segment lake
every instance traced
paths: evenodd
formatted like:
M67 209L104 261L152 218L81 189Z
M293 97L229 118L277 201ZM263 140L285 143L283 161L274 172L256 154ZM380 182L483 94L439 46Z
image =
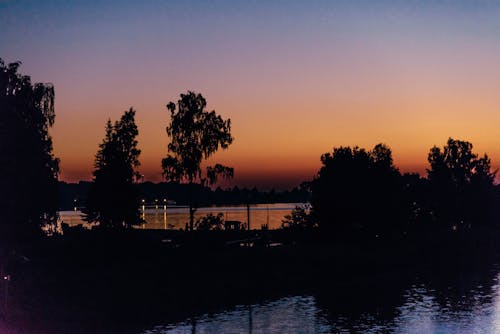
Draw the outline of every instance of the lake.
M144 330L142 334L221 333L270 333L274 334L283 333L400 333L439 334L500 333L500 306L499 267L495 265L489 268L480 270L463 268L439 273L427 273L393 284L382 283L377 287L354 287L334 292L321 292L288 296L263 302L246 305L239 305L223 311L198 315L180 322L159 324Z
M148 223L138 227L149 229L176 229L185 228L185 224L189 221L189 209L186 207L157 205L157 206L141 208L142 217ZM296 205L303 205L300 203L276 203L272 204L256 204L250 206L250 225L252 229L258 229L267 224L269 228L274 229L281 227L281 223L285 215L289 215ZM216 215L222 212L225 220L236 220L247 224L247 206L239 206L215 206L198 208L195 214L195 220L210 213ZM80 224L85 224L80 211L76 210L74 211L59 211L60 221L73 226Z

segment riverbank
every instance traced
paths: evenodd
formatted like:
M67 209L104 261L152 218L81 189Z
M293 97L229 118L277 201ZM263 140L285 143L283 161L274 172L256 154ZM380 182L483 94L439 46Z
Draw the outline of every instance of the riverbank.
M229 305L250 303L275 296L304 292L331 295L342 300L342 291L361 289L376 290L382 282L384 287L397 285L404 277L439 270L451 271L455 268L463 268L496 261L498 253L495 237L499 230L486 229L459 233L393 240L370 238L346 240L329 238L319 231L278 231L253 232L249 236L246 231L232 232L185 233L178 231L139 230L110 233L99 231L79 231L60 237L43 240L24 249L24 255L30 260L24 261L18 256L9 262L10 277L7 315L3 312L4 322L17 329L24 327L26 333L66 332L69 327L73 333L105 333L110 331L135 332L158 320L174 320L208 310L215 310ZM266 240L247 248L245 239ZM275 247L265 247L269 242Z

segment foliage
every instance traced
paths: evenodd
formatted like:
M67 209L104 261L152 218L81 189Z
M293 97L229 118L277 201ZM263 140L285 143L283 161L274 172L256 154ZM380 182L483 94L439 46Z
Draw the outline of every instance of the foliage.
M400 195L402 191L401 176L398 170L393 164L392 153L389 147L383 144L378 144L370 151L357 147L339 147L334 149L332 154L328 153L321 155L322 166L317 175L310 184L312 195L311 204L322 228L342 232L357 230L373 231L375 233L391 232L402 227L397 225L408 213L407 206Z
M472 151L473 147L472 143L466 141L456 140L449 138L443 149L435 146L431 148L428 157L430 167L427 171L431 190L432 204L431 208L440 221L454 224L474 221L478 223L490 220L493 213L493 182L497 171L491 172L491 161L485 153L481 158Z
M487 155L479 156L473 152L471 143L450 138L443 148L436 147L431 148L428 158L430 165L427 180L416 174L401 175L393 163L391 151L387 146L380 144L369 151L356 147L339 147L321 157L322 166L317 175L310 184L312 195L312 211L317 216L320 227L340 233L365 232L378 235L399 234L423 229L444 227L449 230L450 224L454 229L493 222L498 219L499 213L496 205L499 195L494 182L496 172L491 172L491 161ZM297 211L295 220L300 221L301 213Z
M203 217L201 217L196 221L195 228L198 230L208 231L209 230L222 230L223 228L224 221L223 217L223 213L218 213L215 217L213 214L209 213L209 214Z
M297 206L292 211L290 215L286 215L282 221L282 229L309 229L317 227L317 223L313 216L313 215L310 211L310 207L303 205Z
M20 62L11 63L7 65L0 58L0 152L2 171L2 177L0 183L1 194L0 203L0 225L2 237L9 235L13 238L17 235L37 231L41 227L53 229L57 220L57 181L59 170L59 160L52 154L52 139L48 131L54 124L55 119L54 102L54 87L50 84L37 83L32 84L30 77L19 73Z
M473 146L471 142L456 140L449 138L442 151L439 147L434 146L429 152L428 159L431 167L428 171L428 176L431 181L440 181L447 182L456 187L459 187L475 181L478 182L492 183L495 176L495 172L491 172L491 161L485 153L480 159L477 154L472 152Z
M111 228L123 228L142 223L139 211L139 196L138 191L134 184L139 175L136 171L140 164L138 158L141 152L137 147L137 139L138 131L135 121L135 109L129 108L114 125L109 119L106 125L106 133L103 141L100 145L95 159L93 177L93 183L89 192L85 212L85 219L92 223L99 223L100 227Z
M201 168L202 161L207 159L215 153L219 148L227 149L233 140L231 133L231 123L230 119L225 120L214 111L206 112L206 99L201 95L190 91L185 94L181 94L177 104L169 102L166 108L170 111L171 119L166 131L171 141L168 145L168 154L162 161L163 173L167 181L186 182L191 185L195 183L203 185L211 185L216 183L219 177L231 178L234 172L233 168L218 164L207 167L204 174ZM194 216L192 197L190 203L190 229L193 230Z

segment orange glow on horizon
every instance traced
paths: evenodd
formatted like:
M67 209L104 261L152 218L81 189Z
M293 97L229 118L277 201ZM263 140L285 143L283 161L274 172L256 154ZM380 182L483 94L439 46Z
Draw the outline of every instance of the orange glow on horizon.
M147 6L131 3L121 6L104 3L94 6L31 4L33 10L23 10L24 3L8 2L2 10L0 45L5 45L2 56L6 62L22 60L21 72L30 75L33 82L53 82L56 96L56 122L52 132L55 155L61 159L61 180L74 181L91 178L94 156L103 137L107 118L115 120L132 105L137 111L141 168L146 180L161 181L160 161L166 155L167 137L165 131L169 116L165 105L187 90L199 91L207 99L208 108L231 120L235 141L228 151L216 153L214 160L234 167L236 175L231 185L254 184L264 187L291 187L313 176L320 166L319 157L336 146L356 145L369 149L381 141L391 147L396 165L403 171L425 172L428 151L433 145L443 146L449 137L473 142L476 154L488 153L495 169L500 166L500 138L497 134L500 121L500 75L498 39L499 4L467 4L460 2L331 2L319 4L233 3L218 2L198 3L195 11L191 3L176 2Z
M228 150L217 152L209 162L219 162L236 168L234 181L224 184L252 186L252 182L260 188L284 187L290 188L312 178L320 166L319 159L322 153L330 152L334 146L358 146L370 149L379 142L386 143L391 147L396 166L403 172L417 172L424 176L427 165L427 153L433 145L443 146L448 137L471 141L474 145L474 151L479 154L488 153L496 170L500 153L500 138L495 137L496 125L500 123L500 115L493 113L497 106L483 101L456 100L455 96L442 96L441 101L417 101L409 103L381 100L366 102L320 99L317 105L305 105L292 101L277 105L271 103L269 107L261 104L257 110L254 103L241 105L209 91L203 95L220 115L232 118L232 132L235 140ZM61 158L61 179L70 182L91 179L94 155L104 134L104 125L107 118L117 119L126 107L94 105L95 114L94 118L58 116L55 127L52 131L56 155ZM165 131L169 115L160 101L155 109L150 104L138 105L136 118L139 128L139 147L142 151L140 171L148 181L161 182L161 160L166 154L167 137ZM69 100L66 105L61 102L55 109L73 109ZM472 117L469 111L475 109L481 110ZM177 97L172 96L164 101L173 100Z

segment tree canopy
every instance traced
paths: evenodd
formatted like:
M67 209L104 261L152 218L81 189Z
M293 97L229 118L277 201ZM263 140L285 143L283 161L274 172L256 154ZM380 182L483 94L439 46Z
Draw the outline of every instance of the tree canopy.
M500 188L494 184L496 172L491 170L491 162L487 154L480 156L473 152L473 145L469 142L450 138L442 148L435 146L430 149L428 159L430 166L427 172L427 178L422 178L417 174L401 174L394 165L390 148L383 144L378 144L370 151L357 147L335 147L332 152L321 155L322 166L316 176L310 183L312 211L321 228L335 232L341 235L353 235L367 232L371 235L404 235L418 231L442 230L446 232L472 228L477 225L496 224L500 216L500 212L496 204L500 198ZM296 212L298 221L301 212Z
M163 174L167 181L183 182L191 184L196 183L204 185L211 185L216 183L219 177L232 178L234 172L233 168L218 164L206 167L205 173L201 169L202 162L212 156L219 148L227 149L233 141L231 134L231 119L225 120L213 111L206 111L207 102L201 94L189 91L185 94L181 94L177 103L169 102L166 107L170 112L171 119L166 131L170 141L168 145L168 154L162 161ZM194 220L192 197L190 203L190 229L193 230Z
M473 222L478 223L490 221L493 214L493 182L497 171L491 171L491 161L486 154L480 157L472 151L473 145L469 142L449 138L446 144L442 149L436 146L431 148L428 157L430 167L427 171L431 189L432 209L439 222L451 224L469 223Z
M286 229L296 230L307 229L311 229L317 227L317 222L314 216L310 211L310 207L307 205L297 205L292 211L289 215L285 215L282 221L281 228Z
M400 173L393 163L392 153L389 147L383 144L378 144L370 151L357 147L342 147L334 148L332 153L326 153L321 156L322 167L310 185L312 193L312 201L313 211L319 221L320 227L341 232L356 230L372 231L376 233L380 233L393 230L406 210L406 204L402 202Z
M138 129L135 123L135 109L129 108L114 125L109 119L106 125L106 132L104 140L99 146L95 159L93 177L93 183L88 195L86 207L84 211L86 220L92 223L99 223L99 226L107 228L123 228L142 223L139 211L139 193L133 182L140 176L136 170L140 166L139 157L141 151L137 148L137 141Z
M16 235L33 232L42 227L55 227L57 219L57 181L59 170L59 160L52 154L52 139L48 131L54 124L55 119L54 100L54 88L51 84L37 83L33 84L30 77L19 73L20 62L11 63L7 65L0 58L0 155L2 170L2 176L0 183L1 194L0 205L0 234L14 238Z
M481 157L472 152L473 147L472 143L466 141L456 140L449 138L446 145L442 149L436 146L432 147L428 155L428 160L431 168L427 170L429 180L433 181L448 182L454 186L459 187L474 182L484 182L492 185L496 172L491 172L491 161L486 153Z
M211 214L213 213L209 213L208 215L198 218L195 224L195 228L198 230L206 231L211 230L215 230L219 231L223 229L224 225L224 217L223 213L219 213L216 215Z

